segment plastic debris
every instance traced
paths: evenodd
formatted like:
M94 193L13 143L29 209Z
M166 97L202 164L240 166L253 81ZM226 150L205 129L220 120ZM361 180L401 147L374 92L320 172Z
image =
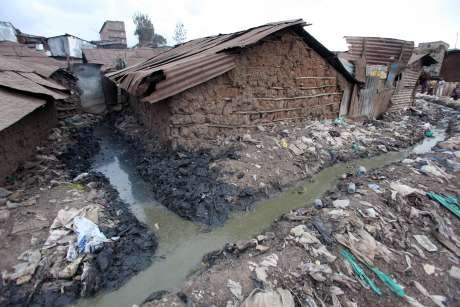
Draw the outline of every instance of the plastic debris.
M430 264L423 264L423 267L426 274L431 275L435 273L435 266Z
M452 266L449 271L449 276L458 280L460 280L460 268L456 266Z
M292 295L288 290L278 288L275 290L270 290L254 289L249 295L242 303L239 307L264 307L268 306L275 307L295 307L294 299Z
M363 166L359 166L357 170L357 176L361 176L365 175L367 171L365 167Z
M433 244L427 236L423 235L413 235L413 236L420 245L425 248L425 250L429 251L430 252L434 252L438 251L438 250L437 246Z
M15 280L17 285L19 285L28 282L32 277L41 259L41 255L40 250L27 250L21 254L17 259L21 261L13 267L14 271L13 273L9 273L5 270L2 274L2 278L5 280Z
M74 218L74 229L77 234L77 245L80 252L91 253L96 251L102 247L103 243L107 241L107 239L103 233L99 230L98 226L88 219L84 217L78 216Z
M230 279L228 279L227 284L227 286L232 294L240 301L242 300L242 288L241 284Z
M452 196L444 197L433 192L429 192L425 194L431 199L434 200L450 211L458 218L460 218L460 205L455 197Z
M379 270L378 268L374 267L370 267L370 271L371 269L377 276L386 286L390 288L391 291L395 294L400 297L404 297L405 295L404 289L393 279Z
M438 295L434 295L430 294L426 288L422 286L419 282L415 281L413 281L413 283L417 289L423 295L431 299L436 305L440 307L444 307L447 306L447 298L444 296Z
M378 193L382 193L381 187L377 184L373 183L369 183L371 184L367 184L369 185L367 186L375 192Z
M350 200L346 199L341 199L343 200L334 200L333 203L333 207L340 209L346 209L350 204Z
M396 192L400 194L404 197L410 194L414 193L425 194L424 191L423 191L419 189L413 188L407 185L399 183L400 182L391 182L390 184L390 188Z
M323 203L321 199L315 199L314 202L314 206L316 209L320 209L323 208Z
M432 130L426 130L424 133L425 137L433 138L431 137L433 137L433 133Z
M377 287L372 279L367 276L363 269L356 261L354 257L354 256L344 249L340 250L340 254L351 266L356 276L369 286L376 294L380 295L382 294L381 290Z
M356 192L356 185L352 182L351 181L348 185L347 191L351 194Z

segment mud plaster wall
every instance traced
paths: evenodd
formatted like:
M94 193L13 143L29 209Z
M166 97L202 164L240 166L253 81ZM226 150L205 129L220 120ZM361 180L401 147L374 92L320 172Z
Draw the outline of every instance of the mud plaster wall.
M47 137L50 129L54 127L57 121L56 116L56 111L54 102L48 102L45 106L37 109L6 129L0 131L0 160L0 184L4 182L5 178L13 173L20 164L28 159L33 154L35 147L39 145L41 141Z
M338 116L343 89L348 85L344 78L330 65L304 42L302 38L290 31L285 31L271 36L254 46L244 49L240 55L236 57L237 64L236 68L227 73L158 103L136 103L134 107L142 121L150 127L152 132L160 134L161 139L169 142L173 147L181 145L191 149L206 147L207 141L230 135L240 135L260 125L270 125L283 120L294 120L330 118ZM159 119L163 122L154 123Z

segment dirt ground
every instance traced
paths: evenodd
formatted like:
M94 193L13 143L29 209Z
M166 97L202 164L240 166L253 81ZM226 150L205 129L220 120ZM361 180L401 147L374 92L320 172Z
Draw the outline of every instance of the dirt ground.
M157 244L154 234L137 221L126 205L118 199L118 194L101 174L83 173L89 170L91 158L99 149L97 141L92 136L92 127L102 119L91 115L78 115L67 117L51 133L47 141L37 149L34 156L8 178L8 183L0 189L0 267L3 281L0 287L0 306L34 305L59 306L66 305L79 297L90 296L101 290L107 290L119 287L124 281L149 265ZM108 240L95 252L86 253L80 252L76 259L66 259L69 248L78 239L71 219L67 225L55 226L60 214L70 213L87 218L95 223ZM74 180L79 175L80 179Z
M140 172L144 179L150 183L157 199L163 204L181 216L204 224L215 225L224 223L232 210L245 210L258 200L263 199L313 175L321 169L338 162L348 161L358 158L370 157L391 151L398 151L414 144L423 138L424 128L427 124L438 125L441 119L446 117L445 108L419 100L413 108L400 113L390 113L380 120L365 120L347 121L342 119L319 121L282 123L270 128L264 127L246 134L222 139L216 139L214 150L192 152L181 150L172 152L158 146L157 140L145 136L145 132L132 116L120 116L115 119L115 126L122 137L130 142L136 154Z
M228 244L222 249L206 256L203 262L208 265L189 279L181 290L171 294L159 293L143 306L240 306L261 306L250 301L279 298L278 289L284 289L283 306L460 306L460 222L457 216L426 195L427 191L460 199L460 119L459 114L452 116L448 139L440 144L429 153L418 156L414 155L400 162L363 174L345 174L335 189L330 191L321 199L323 206L300 208L286 215L263 233L249 241ZM344 250L353 255L356 263L374 283L382 294L378 294L369 288L369 284L359 279L350 262L340 253ZM377 268L398 284L394 294L370 268Z

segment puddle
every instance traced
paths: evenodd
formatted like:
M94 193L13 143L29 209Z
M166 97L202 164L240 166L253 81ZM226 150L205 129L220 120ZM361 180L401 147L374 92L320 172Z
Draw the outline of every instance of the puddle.
M179 217L155 201L148 185L137 174L136 168L133 164L123 145L118 143L110 134L108 130L101 129L99 133L102 138L101 147L101 152L96 158L94 169L104 173L119 192L122 199L131 205L132 210L136 217L154 229L159 239L159 245L151 266L129 280L126 284L116 291L101 294L93 298L78 301L78 306L130 306L134 304L140 304L148 295L157 290L177 288L181 286L188 274L192 273L199 265L203 256L208 252L221 248L226 242L251 238L271 225L273 220L292 209L309 205L329 189L335 186L341 174L355 169L357 165L362 165L369 169L377 168L403 159L409 155L410 150L393 153L389 153L369 159L362 159L343 164L338 164L323 170L302 186L303 193L298 193L299 188L294 188L280 194L272 199L263 201L252 211L236 213L231 216L224 226L205 232L197 225ZM434 138L427 138L413 149L417 153L427 152L439 141L445 138L445 129L433 129Z

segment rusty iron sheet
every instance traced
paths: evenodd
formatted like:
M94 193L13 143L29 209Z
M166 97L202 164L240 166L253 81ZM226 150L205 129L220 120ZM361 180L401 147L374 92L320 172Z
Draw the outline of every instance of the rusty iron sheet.
M20 73L12 71L0 71L0 86L8 88L14 90L35 95L44 95L49 96L55 99L63 99L68 96L58 91L53 90L43 86L27 78L22 76Z
M0 42L0 56L9 61L11 65L24 66L30 70L34 71L42 76L47 78L51 76L55 71L66 66L66 62L61 62L53 58L47 56L43 53L33 50L29 48L25 45L20 44L11 42ZM13 70L19 71L19 69L10 69ZM3 62L1 66L6 66Z
M353 61L364 56L367 64L379 64L383 65L398 62L403 64L407 64L412 54L414 47L414 42L390 38L372 37L345 36L346 41L349 45L349 51L346 53L348 58Z
M0 88L0 131L1 131L12 125L24 117L32 112L36 109L46 104L46 100L17 93L16 93Z
M116 65L116 61L119 59L126 61L127 65L130 66L140 63L168 50L170 47L161 47L157 48L143 48L121 49L82 49L84 60L88 63L97 64L101 64L101 70L105 72L109 71L114 69Z
M449 50L444 58L444 59L441 70L441 74L440 74L443 79L449 82L460 82L460 50Z
M307 24L301 19L271 23L243 31L196 39L177 46L146 61L107 75L121 87L136 96L146 96L143 100L153 103L181 92L187 89L207 81L230 70L234 67L234 56L229 50L245 47L256 43L263 38L278 31L295 26L303 26ZM151 89L151 86L146 86L144 80L154 75L163 76L154 82L155 91L145 93L147 88Z

